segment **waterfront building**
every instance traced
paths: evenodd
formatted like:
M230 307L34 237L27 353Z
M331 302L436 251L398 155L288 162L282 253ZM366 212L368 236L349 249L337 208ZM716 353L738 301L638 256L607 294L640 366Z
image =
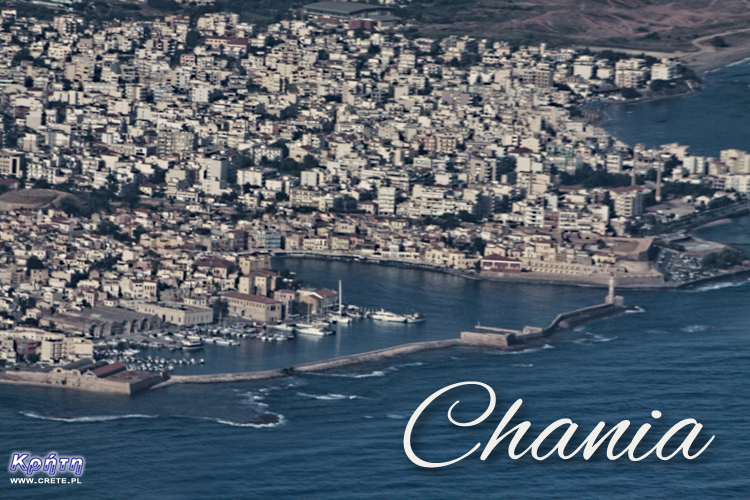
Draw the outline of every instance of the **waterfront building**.
M230 315L242 318L268 323L279 322L282 318L282 303L277 300L253 294L245 294L237 292L227 292L222 297L227 301Z
M209 324L213 322L213 309L206 307L201 307L189 306L181 303L164 301L156 303L150 302L146 302L134 303L128 307L140 313L158 316L163 322L183 326Z
M516 274L522 272L522 264L519 259L497 255L487 255L481 261L481 272L498 273L509 273Z

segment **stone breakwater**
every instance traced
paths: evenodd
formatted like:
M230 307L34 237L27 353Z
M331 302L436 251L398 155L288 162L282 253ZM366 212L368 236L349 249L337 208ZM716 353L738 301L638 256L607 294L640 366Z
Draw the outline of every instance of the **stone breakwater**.
M222 383L263 380L291 376L297 373L304 373L319 372L364 363L372 362L422 351L450 347L466 344L459 339L447 339L449 340L429 341L405 344L388 348L299 365L286 368L261 371L217 374L173 376L167 381L154 387L159 388L173 384Z

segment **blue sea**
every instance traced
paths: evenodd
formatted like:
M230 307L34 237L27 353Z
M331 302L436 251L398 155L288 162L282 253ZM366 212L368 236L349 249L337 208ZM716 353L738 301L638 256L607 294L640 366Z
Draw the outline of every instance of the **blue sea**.
M473 348L449 348L346 369L253 383L172 386L130 398L43 389L0 386L0 456L23 450L41 457L54 450L60 456L84 456L86 463L81 485L10 485L6 470L0 479L1 498L320 498L510 498L553 499L746 498L750 487L745 468L750 458L750 394L748 390L750 283L743 281L710 284L684 291L628 291L623 296L643 311L600 321L552 338L532 351L509 353ZM429 315L425 324L378 326L366 321L315 342L299 340L272 346L288 353L256 366L290 365L302 360L360 351L417 340L450 338L478 323L510 327L546 324L559 312L602 301L603 289L475 281L426 271L336 262L286 259L277 263L319 286L335 287L341 278L348 302L398 311L421 310ZM625 419L633 421L622 447L641 423L654 424L643 445L650 446L677 421L692 417L705 426L695 446L716 435L705 453L691 462L679 456L666 463L654 457L638 462L608 460L603 449L587 462L580 455L566 462L554 456L540 463L529 455L512 461L504 440L485 462L477 453L450 467L430 470L411 464L403 449L403 436L409 417L424 399L446 385L475 380L492 386L498 397L497 409L486 421L472 428L451 426L445 412L458 399L453 416L460 421L474 420L488 405L488 394L479 387L462 387L438 399L420 419L413 438L414 452L427 461L440 462L459 457L479 442L486 444L508 407L519 398L524 402L512 425L528 419L532 424L526 446L551 422L568 417L580 426L571 443L576 447L600 420L611 426ZM239 362L240 350L205 352L206 365L192 370L211 372L218 366L252 368L251 361ZM276 416L278 423L258 424L257 415ZM252 353L257 340L246 339L241 347ZM650 416L654 409L664 413L658 421Z
M746 60L722 69L702 74L703 91L687 96L630 104L610 106L604 109L602 124L607 130L630 146L640 143L653 147L675 142L690 146L691 154L718 157L720 150L734 148L750 151L750 129L742 125L750 121L750 60Z

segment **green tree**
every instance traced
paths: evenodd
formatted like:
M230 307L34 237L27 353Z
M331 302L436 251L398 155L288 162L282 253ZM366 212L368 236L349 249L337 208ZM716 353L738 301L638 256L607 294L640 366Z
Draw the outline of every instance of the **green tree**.
M221 320L227 317L229 312L228 302L223 299L217 299L213 304L213 322L216 323Z
M189 30L186 36L186 46L191 49L195 47L200 43L201 38L199 32L195 30Z

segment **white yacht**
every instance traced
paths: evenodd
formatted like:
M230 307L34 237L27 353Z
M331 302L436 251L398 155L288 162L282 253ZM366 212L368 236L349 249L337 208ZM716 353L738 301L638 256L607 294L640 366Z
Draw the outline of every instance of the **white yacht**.
M293 332L294 330L294 325L279 324L273 326L273 329L276 330L284 332Z
M198 340L199 341L189 340L184 340L182 343L182 350L185 351L196 351L202 349L203 345L202 341Z
M399 315L382 309L372 314L371 318L376 321L389 322L405 323L407 320L407 316Z
M297 327L297 333L301 334L317 336L325 336L330 335L334 332L327 330L321 328L312 326L308 327Z
M217 339L215 342L217 345L228 346L232 345L232 341L228 339Z

